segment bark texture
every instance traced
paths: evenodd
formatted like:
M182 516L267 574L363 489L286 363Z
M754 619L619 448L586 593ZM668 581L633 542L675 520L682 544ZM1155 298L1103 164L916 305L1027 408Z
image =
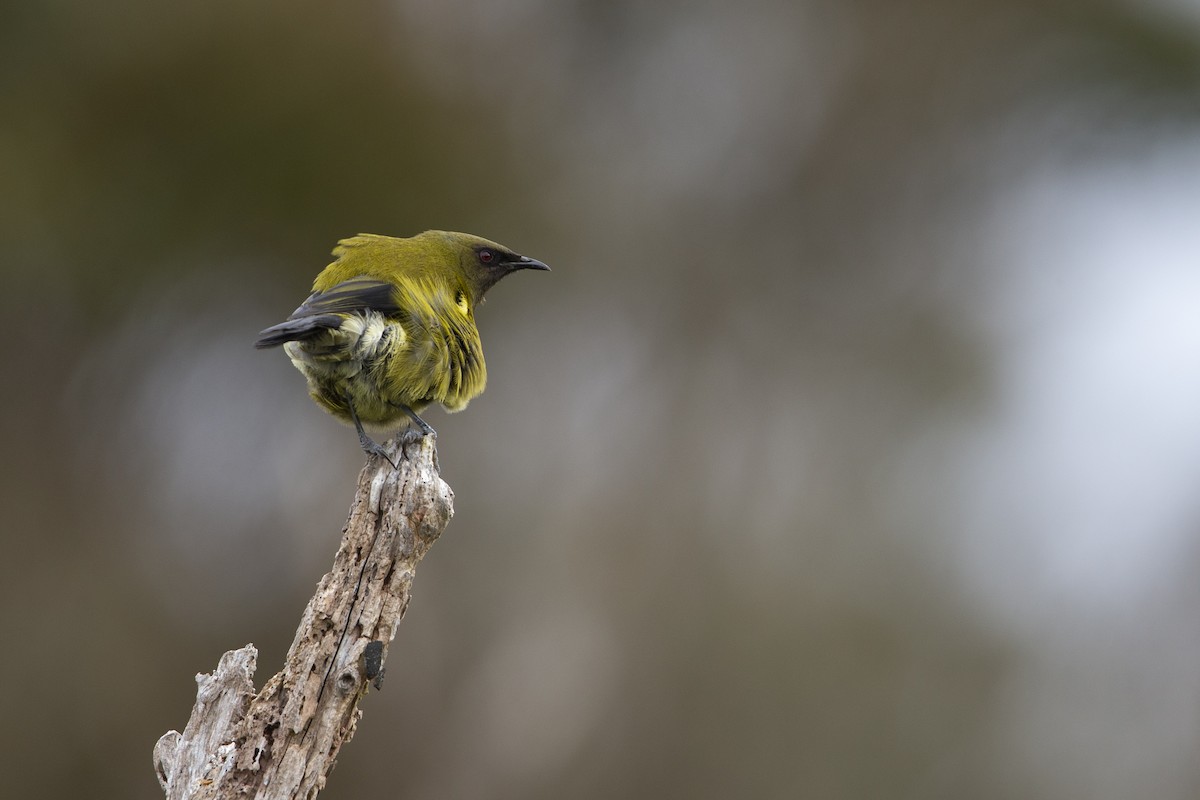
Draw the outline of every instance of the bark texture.
M352 737L359 715L358 702L370 684L381 685L388 647L407 608L416 565L445 528L453 512L453 493L439 475L434 437L429 436L407 444L407 457L402 455L403 443L391 442L385 447L399 468L373 457L360 473L356 494L332 569L325 575L305 610L283 668L256 694L253 683L257 652L252 644L224 654L215 673L197 675L198 691L193 713L182 733L171 730L154 747L154 766L168 800L211 798L312 799L323 788L341 746Z

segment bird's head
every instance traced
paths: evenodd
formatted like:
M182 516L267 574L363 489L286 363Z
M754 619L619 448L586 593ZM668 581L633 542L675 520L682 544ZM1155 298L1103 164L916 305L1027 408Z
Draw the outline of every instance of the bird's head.
M550 270L549 266L540 261L521 255L498 243L470 234L442 231L426 231L413 239L427 239L429 244L446 250L451 267L457 274L471 296L472 304L479 303L487 291L506 275L522 269Z

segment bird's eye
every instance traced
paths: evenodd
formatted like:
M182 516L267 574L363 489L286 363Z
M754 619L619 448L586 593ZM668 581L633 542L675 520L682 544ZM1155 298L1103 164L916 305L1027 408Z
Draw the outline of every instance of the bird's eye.
M479 251L478 256L482 264L491 264L496 258L494 251L484 248Z

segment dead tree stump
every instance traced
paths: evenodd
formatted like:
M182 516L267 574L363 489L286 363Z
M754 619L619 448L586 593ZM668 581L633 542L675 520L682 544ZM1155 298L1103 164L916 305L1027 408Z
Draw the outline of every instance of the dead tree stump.
M252 644L224 654L214 674L197 674L198 692L192 715L182 733L171 730L154 747L154 766L168 800L247 798L312 800L323 787L341 746L352 737L359 715L358 702L370 684L380 686L389 645L407 608L416 566L453 515L453 493L439 475L435 439L429 435L411 443L390 442L386 449L399 468L373 457L360 473L356 494L334 563L308 604L282 669L257 693L252 682L258 653Z

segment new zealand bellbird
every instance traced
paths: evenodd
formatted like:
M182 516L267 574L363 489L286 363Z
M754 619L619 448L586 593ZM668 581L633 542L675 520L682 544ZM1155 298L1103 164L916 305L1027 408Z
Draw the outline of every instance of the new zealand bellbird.
M355 426L363 451L388 458L381 447L369 437L364 427L383 432L395 431L413 421L426 436L434 431L417 415L435 401L451 412L460 410L485 389L486 369L474 312L486 292L504 276L521 269L549 270L548 266L491 241L461 232L427 231L407 239L365 233L340 241L332 253L336 258L315 278L312 295L283 322L263 330L254 346L260 349L282 345L294 365L306 377L311 397L334 416Z

